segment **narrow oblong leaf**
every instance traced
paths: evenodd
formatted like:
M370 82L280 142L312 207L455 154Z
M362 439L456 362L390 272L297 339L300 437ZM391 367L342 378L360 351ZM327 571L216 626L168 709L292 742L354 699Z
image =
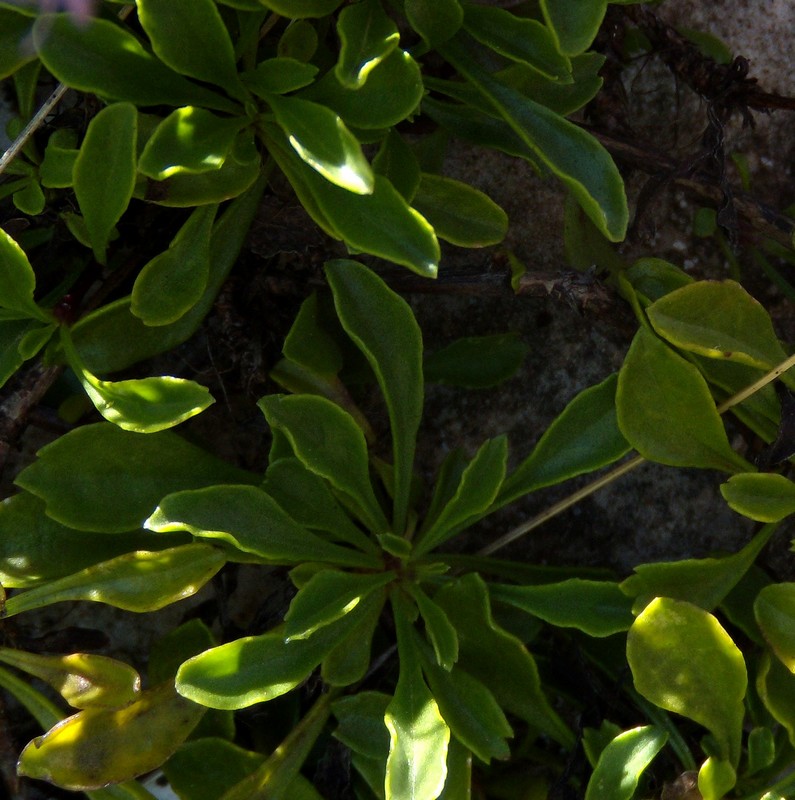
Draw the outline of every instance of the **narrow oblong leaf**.
M294 58L280 56L261 61L254 70L245 72L240 76L244 83L249 89L263 99L267 100L270 95L277 94L283 94L295 91L312 83L318 71L318 67L305 63Z
M555 0L540 0L541 9L547 23L556 39L561 52L570 55L581 53L591 45L600 27L607 9L607 0L569 0L565 3L560 3Z
M237 135L247 122L244 118L221 117L200 107L185 106L175 110L159 123L147 140L138 162L138 172L154 180L162 181L175 175L186 174L199 174L220 169L231 152Z
M124 532L138 529L164 495L176 491L221 483L255 483L260 477L231 466L168 431L141 436L105 422L81 427L67 433L39 451L37 460L17 476L16 484L45 501L49 516L60 523L79 530L106 532Z
M458 659L458 636L455 629L443 609L426 595L420 586L408 584L407 589L416 603L421 617L425 625L425 632L433 648L437 664L445 670L449 671Z
M392 128L382 141L379 149L373 160L373 168L375 172L386 177L395 188L410 204L419 184L421 176L419 163L417 157L412 149L402 136Z
M477 389L495 386L511 378L520 367L529 349L517 334L511 333L471 337L463 337L440 349L425 355L423 367L426 382Z
M137 111L134 105L125 102L112 104L103 109L90 122L74 166L73 180L75 193L87 228L95 258L101 263L105 263L107 246L114 227L126 209L132 196L135 182L137 122Z
M343 572L335 570L322 570L315 575L299 591L292 601L284 618L285 624L284 633L287 640L304 639L311 635L318 629L335 621L351 611L365 598L371 593L386 586L394 579L396 574L392 571L370 574L359 574Z
M156 256L144 266L136 279L132 292L130 311L147 325L160 326L176 322L198 303L205 291L210 273L210 248L212 229L218 205L212 204L197 208L180 229L166 251Z
M426 531L420 533L416 540L415 551L419 554L428 552L449 538L466 520L484 513L494 502L505 475L508 451L507 437L501 436L485 442L463 472L456 492Z
M336 113L325 106L298 98L271 96L268 101L279 125L287 136L290 143L302 160L335 185L357 194L372 194L374 187L374 176L371 168L361 149L359 142Z
M0 79L6 78L31 61L35 59L35 53L29 46L27 41L31 33L32 21L27 17L10 8L0 8Z
M127 101L142 106L165 105L173 106L194 105L235 113L238 108L236 104L219 94L193 83L170 69L158 59L146 51L136 37L115 23L107 20L94 18L84 26L76 26L68 13L42 15L37 18L33 30L36 51L47 69L61 81L72 88L96 94L105 99Z
M370 481L367 445L362 431L350 415L334 403L321 397L305 395L289 396L271 395L261 399L258 403L270 426L286 435L296 455L306 467L325 479L354 503L357 513L373 532L385 532L389 526L376 498Z
M0 307L19 313L21 317L29 317L48 323L52 321L51 316L39 307L34 301L35 275L26 255L16 241L0 228Z
M140 613L157 610L194 594L222 567L226 559L220 550L204 544L189 544L158 551L138 551L126 554L92 566L73 574L15 595L5 603L5 615L10 616L59 602L80 600L104 603L121 609Z
M609 742L602 752L586 789L585 800L630 800L634 797L641 775L668 740L668 733L654 726L646 726L624 731Z
M459 36L438 48L443 56L454 65L465 78L472 83L499 115L532 151L535 157L549 168L570 190L589 217L604 235L612 241L620 241L625 235L628 222L627 201L621 177L609 154L590 134L551 111L543 105L536 103L490 74L481 62L481 58L468 43L467 39Z
M452 37L462 25L464 17L463 10L458 0L406 0L404 8L407 19L414 30L419 33L428 45L433 48Z
M795 690L795 674L766 650L761 656L756 681L756 688L764 705L776 720L785 728L790 744L795 745L795 710L792 704L791 699Z
M493 598L517 607L555 626L576 628L594 637L604 637L628 630L633 623L632 600L622 592L618 583L573 578L562 582L531 586L492 585L489 590Z
M422 368L422 342L421 333L410 307L375 274L357 262L346 260L335 260L326 263L326 274L333 293L337 313L344 329L364 355L374 372L387 404L392 434L394 478L394 503L393 532L401 536L406 524L413 469L416 436L421 418L424 398Z
M465 183L446 177L424 173L412 198L412 204L433 226L438 237L462 247L483 247L501 242L508 231L508 218L505 212L485 194Z
M762 306L739 284L732 280L720 281L698 281L675 290L658 299L646 309L649 320L657 333L679 348L711 358L731 360L768 370L788 357L775 334L770 317Z
M337 19L337 33L340 39L340 53L335 69L335 75L342 86L348 89L358 89L362 87L371 71L379 64L397 47L399 40L399 32L394 22L384 11L379 0L366 0L345 7Z
M686 466L717 469L729 472L752 471L754 467L732 450L725 430L706 382L696 367L674 352L646 328L641 328L634 338L619 374L616 403L619 425L623 434L636 450L646 458L673 466Z
M691 604L667 598L657 598L638 616L627 636L627 657L637 691L649 701L662 708L682 715L706 727L717 741L722 757L736 765L740 757L742 728L744 715L743 699L747 688L747 674L742 654L714 616Z
M154 512L144 523L148 529L159 532L186 530L195 536L224 540L246 553L252 553L266 560L278 563L296 563L319 560L344 565L377 567L381 564L377 558L328 542L309 532L296 522L270 497L263 490L247 485L226 485L179 492L168 495L162 499Z
M134 701L140 690L140 677L136 670L121 661L93 654L75 653L68 655L44 655L4 647L0 649L0 661L22 670L48 683L74 708L103 707L117 708Z
M87 709L62 721L45 734L33 740L22 752L18 766L19 774L49 782L70 790L98 789L110 783L118 783L155 769L174 752L188 736L204 714L204 708L179 696L169 682L141 693L140 699L125 707L114 709Z
M238 78L233 44L214 0L138 0L138 19L151 41L153 50L162 61L178 73L223 87L228 92L239 99L246 99L246 93Z
M566 407L545 432L532 452L505 480L497 502L504 504L530 492L597 469L618 460L631 449L619 427L616 414L616 391L618 376L614 373L602 382L579 393Z
M795 583L779 583L764 587L757 596L754 602L754 616L766 640L775 654L790 671L795 673Z
M464 27L471 36L501 55L528 65L543 75L558 82L566 83L571 80L571 60L557 49L555 38L550 29L536 20L520 17L501 8L482 6L469 3L465 7Z
M732 509L752 519L763 522L777 522L794 513L795 513L795 483L784 476L774 473L741 473L732 477L720 487L721 494Z

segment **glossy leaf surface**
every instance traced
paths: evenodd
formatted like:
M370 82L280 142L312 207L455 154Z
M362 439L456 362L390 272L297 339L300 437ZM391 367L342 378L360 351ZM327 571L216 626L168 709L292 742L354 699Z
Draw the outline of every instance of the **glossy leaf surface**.
M309 532L296 522L265 492L255 487L246 485L221 485L169 494L161 500L157 508L145 523L149 529L159 532L186 530L196 536L227 541L244 552L254 554L268 561L288 564L320 560L342 565L379 566L379 561L358 551L341 547L326 541Z
M768 586L761 590L754 603L754 614L758 624L767 642L778 657L791 672L795 673L795 583L781 583Z
M493 598L508 603L540 618L552 625L560 627L574 627L594 637L603 637L628 630L633 622L630 599L624 594L616 583L573 578L562 582L524 586L494 585L489 588Z
M541 681L535 661L519 639L496 624L492 616L486 584L477 574L470 574L442 588L434 597L455 627L459 637L459 662L464 669L487 685L503 708L525 720L567 747L572 747L576 739L551 707L541 688Z
M412 27L425 41L432 48L452 37L462 25L464 16L462 8L458 0L405 0L404 6L406 17Z
M140 690L140 677L135 669L120 661L103 656L84 653L75 653L67 655L44 655L3 647L0 650L0 660L48 683L74 708L104 707L109 708L119 707L134 701Z
M504 211L485 194L462 182L446 177L424 173L412 199L412 204L433 226L437 236L451 243L464 247L483 247L501 242L507 233L508 219Z
M627 636L627 656L637 691L655 705L682 715L706 727L716 739L722 755L736 765L739 758L744 711L743 702L747 685L747 676L742 654L714 616L691 604L666 598L657 598L638 616Z
M779 723L785 728L790 743L795 747L795 709L792 704L792 697L795 690L795 675L781 661L766 651L761 657L756 682L756 688L766 708Z
M134 190L136 161L137 113L132 103L116 103L103 108L90 122L74 166L74 191L88 231L95 257L103 265L106 260L106 250L113 228L127 208Z
M340 13L337 23L337 33L341 42L339 58L335 67L335 75L340 84L347 89L358 89L362 87L371 71L387 57L398 45L399 33L395 24L385 12L379 0L365 0L348 6Z
M394 465L394 532L400 535L405 527L412 476L416 434L421 420L423 403L422 348L421 333L409 305L388 287L372 272L356 261L336 260L326 263L326 274L333 293L338 316L346 332L365 356L375 374L387 404L391 427Z
M484 513L494 502L505 475L507 458L507 437L501 436L484 443L463 472L458 486L454 494L429 527L416 538L416 553L427 553L449 538L466 520Z
M583 473L592 471L614 462L629 451L630 446L619 428L616 413L616 398L617 376L613 374L601 383L580 392L566 407L547 429L528 458L505 480L497 502L504 504L534 490L555 484Z
M745 471L753 468L746 461L733 451L707 385L697 368L669 348L647 329L641 328L636 335L619 374L616 404L619 425L624 436L644 457L667 465L709 468L730 472Z
M392 129L382 141L379 149L373 160L373 168L375 172L386 177L395 188L407 202L411 203L421 178L419 162L412 148L396 130Z
M138 17L141 25L149 37L154 51L161 60L178 73L206 82L224 87L231 95L244 100L246 95L239 82L233 45L215 2L211 0L138 0Z
M282 94L298 90L312 83L318 71L317 67L290 57L277 57L262 60L254 70L242 74L241 78L248 88L263 99L267 99L271 94Z
M602 752L586 789L585 800L633 800L642 773L666 743L668 736L664 731L653 726L645 726L623 732L613 739Z
M106 99L128 101L140 106L167 105L173 106L194 105L225 111L236 111L236 105L221 95L192 83L170 69L158 59L146 51L135 37L113 22L95 18L85 27L76 27L68 13L41 15L34 24L34 43L42 61L50 72L70 87L98 95ZM112 69L106 68L109 63L114 64Z
M443 609L423 591L419 585L409 585L407 589L416 603L425 626L425 633L433 648L437 664L445 670L449 671L458 659L459 646L457 633Z
M35 739L23 750L18 766L20 774L46 781L74 791L97 788L123 781L156 768L177 749L197 724L205 709L179 696L169 683L142 693L140 699L120 709L87 709L61 722L44 735Z
M656 332L679 348L712 358L733 360L764 369L769 369L788 357L776 336L770 317L761 305L738 282L728 281L698 281L678 289L655 301L647 310L648 317Z
M141 613L157 610L194 594L222 567L226 560L221 551L205 544L188 544L160 551L137 551L120 556L15 595L6 602L5 615L10 616L59 602L81 600L104 603L124 610Z
M224 163L232 149L236 136L245 123L245 119L221 117L202 108L193 106L184 106L173 111L158 125L147 140L138 162L138 172L159 182L178 174L198 174L219 169Z
M347 128L339 116L325 106L298 98L272 96L268 101L279 125L287 136L290 143L302 160L335 185L357 194L372 194L374 187L374 177L370 166L361 149L359 142Z
M384 532L389 526L375 496L370 482L367 445L361 430L350 415L333 403L321 397L305 395L288 396L270 395L261 399L258 403L270 426L286 435L296 455L306 467L325 479L352 501L368 527L375 532Z
M732 509L752 519L763 522L777 522L794 513L795 513L795 483L784 476L776 473L742 473L732 477L720 487L721 493Z
M205 292L210 272L210 249L212 229L218 206L212 204L197 208L179 230L166 251L156 256L144 266L135 281L132 292L130 311L147 325L161 326L176 322L200 301Z
M39 450L37 460L18 475L15 483L45 501L48 515L60 523L79 530L106 532L124 532L139 528L165 494L191 488L221 483L256 482L258 477L231 466L168 431L143 436L122 430L108 422L79 427ZM79 462L80 470L73 468Z
M556 0L539 0L544 17L557 40L561 52L571 55L575 55L587 49L595 38L604 17L607 7L607 0L569 0L565 3L556 2Z
M50 315L38 307L34 300L35 274L25 253L15 240L0 228L0 307L19 313L20 317L29 317L49 323L51 319Z

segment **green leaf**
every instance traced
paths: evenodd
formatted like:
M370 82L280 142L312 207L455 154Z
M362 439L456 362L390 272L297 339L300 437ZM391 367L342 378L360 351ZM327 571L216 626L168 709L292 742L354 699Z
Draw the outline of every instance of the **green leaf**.
M594 40L605 16L608 0L568 0L565 4L552 0L540 0L541 9L545 19L555 38L562 53L569 55L575 55L586 50Z
M662 259L656 258L642 258L635 261L624 273L634 289L648 301L653 302L678 289L693 283L693 278L678 267Z
M106 532L124 532L138 529L163 496L172 492L220 483L257 482L258 477L225 463L168 431L142 436L105 422L78 428L65 434L40 450L36 461L21 472L14 482L46 502L48 515L60 523L79 530Z
M505 476L508 450L507 437L503 435L485 442L463 472L458 486L454 494L427 530L422 531L416 540L415 551L419 554L427 553L448 539L469 519L483 514L494 502Z
M412 624L402 603L395 603L395 621L397 632L400 669L395 693L386 710L384 721L390 735L390 748L386 767L385 794L386 800L435 800L440 794L445 784L447 751L450 738L450 730L441 715L438 704L424 681Z
M439 237L455 245L473 248L497 244L503 240L508 230L508 218L505 212L485 194L462 182L441 176L423 173L418 187L412 199L412 204L433 226Z
M270 426L286 435L297 457L307 468L328 481L355 505L355 512L374 533L388 531L389 525L374 494L370 481L367 445L361 430L352 417L338 406L322 397L305 395L291 396L271 395L261 399L258 403Z
M134 701L140 691L140 677L136 670L124 663L104 656L82 653L75 653L68 655L44 655L3 647L0 650L0 661L15 667L48 683L74 708L102 707L117 708Z
M278 123L288 138L291 145L302 160L333 184L356 194L372 194L374 187L374 175L357 139L348 129L340 117L326 106L293 97L272 96L267 99Z
M752 470L752 466L732 450L708 386L696 367L674 352L646 328L641 328L634 338L619 374L616 402L619 426L627 439L645 458L672 466L686 466L716 469L728 472Z
M777 522L795 512L795 483L784 476L774 473L742 473L732 477L720 487L721 493L731 508L741 514L761 522Z
M112 21L93 18L86 26L76 27L68 13L40 15L35 22L33 31L36 50L47 69L61 81L72 88L112 100L128 101L139 106L167 105L171 106L194 105L235 113L239 107L221 95L190 82L173 71L143 48L136 37Z
M621 591L635 598L632 612L637 613L656 597L666 597L689 602L707 611L711 611L718 606L748 571L776 529L776 525L765 525L743 549L735 554L719 558L689 559L679 561L642 564L635 567L635 574L626 579L621 585Z
M772 657L770 653L766 651L761 654L756 683L756 689L765 707L775 719L785 728L790 744L795 748L795 708L792 702L793 692L795 692L795 675L779 659Z
M287 612L284 617L285 624L284 633L286 640L305 639L321 628L333 622L352 611L367 596L390 583L397 575L392 571L370 574L357 574L325 569L317 573L304 585L293 599Z
M775 654L791 672L795 673L795 583L780 583L764 587L759 593L754 603L754 616L766 640Z
M374 691L362 691L341 698L335 701L332 706L333 713L339 724L332 735L347 746L354 752L373 758L384 758L389 748L389 735L384 723L384 716L391 699L388 695Z
M132 196L135 182L137 121L137 110L131 103L115 103L104 108L91 120L74 166L73 180L75 194L87 228L95 257L100 263L105 264L107 247L112 231L126 209Z
M659 707L682 715L706 727L716 739L722 757L736 765L740 757L744 710L743 701L747 685L746 670L742 655L730 637L712 615L689 603L667 598L657 598L638 616L627 636L627 657L637 691L648 700Z
M263 60L257 65L255 69L242 74L241 78L246 86L259 97L267 100L271 94L284 94L298 90L312 83L318 71L318 67L303 62L291 57L276 57Z
M533 586L490 585L492 599L507 603L542 619L552 625L560 627L574 627L594 637L604 637L628 630L633 622L631 599L624 594L617 583L573 578L562 582Z
M616 395L617 377L614 373L601 383L580 392L566 407L545 432L531 453L504 482L497 502L503 505L530 492L600 468L616 461L628 452L630 447L618 426L616 415Z
M485 685L457 666L448 672L426 659L423 666L429 685L445 723L450 727L452 735L484 763L490 763L492 758L507 759L511 753L506 739L512 736L513 731L493 695Z
M383 140L373 162L373 168L376 173L385 176L406 201L410 203L416 191L420 181L420 168L417 158L412 149L398 132L392 128Z
M144 692L133 704L117 709L87 709L59 723L43 736L37 737L22 752L18 766L18 773L76 791L98 788L123 781L155 769L179 747L197 724L205 709L177 695L170 683Z
M474 337L463 337L436 351L426 354L423 365L425 380L430 383L439 383L467 388L490 388L507 380L517 372L529 349L516 333L508 333Z
M265 182L261 177L249 190L232 202L214 225L210 243L210 273L205 291L199 302L176 322L166 326L148 327L130 312L131 298L123 298L106 305L82 318L72 329L73 340L81 359L90 371L101 374L116 371L175 347L185 341L196 331L212 305L219 290L237 258L257 209Z
M665 744L669 734L653 726L645 726L622 732L611 741L602 752L586 789L585 800L632 800L639 783L640 776Z
M157 610L194 594L222 567L226 559L220 550L204 544L188 544L160 551L135 551L89 567L81 571L14 595L5 603L5 615L9 616L60 602L80 600L104 603L124 610L142 613Z
M339 346L327 329L337 321L324 319L328 306L319 304L317 293L313 293L303 302L281 349L286 358L311 371L325 377L337 376L343 365L343 357Z
M365 356L375 375L387 404L392 434L394 477L394 532L401 536L406 526L412 477L416 434L421 420L423 403L422 350L421 333L410 307L375 274L357 262L346 260L335 260L326 263L326 276L333 293L338 316L345 331Z
M446 614L439 605L429 598L418 584L407 584L406 589L414 600L425 625L425 632L433 648L437 664L447 671L451 670L458 658L458 635Z
M291 58L303 62L309 62L316 53L319 41L317 32L312 24L300 19L292 22L286 29L280 38L277 45L277 56L283 58Z
M132 292L130 311L147 325L154 326L168 325L180 319L200 301L206 289L210 271L210 248L213 223L218 209L218 205L208 205L197 208L179 230L166 251L156 256L144 266L136 279Z
M429 47L434 48L454 35L463 23L464 13L458 0L405 0L404 10L410 25L425 41Z
M255 703L267 701L286 693L303 681L349 632L358 626L371 610L372 606L384 602L377 593L368 597L347 615L324 627L308 638L286 641L283 632L279 630L262 635L243 638L210 649L184 662L177 673L176 688L184 696L208 707L231 710L247 707Z
M27 17L8 8L0 8L0 79L4 79L12 75L19 69L36 58L36 54L29 45L29 38L31 33L32 21Z
M558 51L555 38L550 29L536 20L521 17L502 9L468 3L465 7L464 27L472 37L501 55L529 66L541 74L556 82L569 83L572 78L572 67L570 59Z
M138 172L158 182L179 174L199 174L220 169L232 150L236 137L247 121L241 117L220 117L205 109L192 106L186 106L175 110L159 123L147 140L138 162Z
M49 138L39 170L42 186L49 188L70 188L73 184L74 165L80 151L76 147L76 137L61 136L57 133L66 133L65 129L60 129Z
M23 250L4 230L0 229L0 304L3 308L18 312L22 318L29 317L47 323L52 323L52 316L38 307L34 300L34 293L36 281L35 274Z
M202 81L221 86L230 94L238 99L245 100L247 95L238 78L233 45L215 2L211 0L138 0L138 20L151 41L154 52L164 63L179 73Z
M380 551L367 535L353 522L337 501L325 480L307 468L296 458L289 457L278 459L269 466L262 488L297 522L306 528L322 531L333 541L346 542L363 551L376 553Z
M728 280L723 282L699 281L675 290L655 301L647 310L648 319L657 333L681 349L711 358L726 359L769 370L788 356L776 337L770 317L761 305L738 283Z
M340 547L315 536L296 522L270 497L260 489L246 485L220 485L173 493L165 496L144 524L148 529L158 532L186 530L196 536L227 541L238 549L275 563L296 563L320 560L335 564L368 567L381 566L378 559L348 548Z
M268 131L267 142L271 154L288 177L306 210L330 236L343 239L350 249L375 255L405 266L426 277L435 277L440 259L439 245L432 227L419 213L412 209L386 178L376 174L373 193L369 195L354 194L331 184L302 162L292 150Z
M483 96L543 164L565 184L600 231L612 241L620 241L625 235L628 222L627 203L621 176L606 150L590 134L541 105L531 100L493 76L486 70L478 53L473 51L466 38L459 36L439 47L441 53Z
M23 213L29 216L38 216L43 212L45 205L45 197L40 184L37 180L31 179L25 186L13 193L12 198L13 203L16 208Z
M152 549L165 548L175 543L171 537L157 537L147 533L132 533L121 537L75 530L62 525L46 515L44 502L23 491L0 502L0 583L5 588L26 588L76 572L86 567L136 549Z
M347 88L338 78L335 70L329 70L324 77L300 93L302 97L329 107L338 113L348 126L369 130L376 130L390 128L413 114L419 105L424 90L420 68L415 60L406 51L394 49L369 71L365 83L358 89Z
M263 5L280 15L291 19L314 18L325 17L331 14L341 4L343 0L259 0Z
M30 334L46 334L48 340L55 328L54 324L43 327L35 321L26 318L22 319L0 319L0 387L4 385L26 360L27 353L21 352L28 341ZM10 312L16 316L20 312Z
M344 88L356 90L362 87L373 69L377 66L397 47L399 40L399 32L394 22L384 11L380 0L365 0L348 6L339 15L336 27L340 42L340 52L335 68L336 78Z
M447 584L435 595L434 600L444 611L457 630L459 639L459 662L463 669L489 686L501 706L545 733L568 749L574 746L575 738L550 705L542 690L541 681L535 661L519 639L496 624L492 616L486 584L480 576L472 573Z

